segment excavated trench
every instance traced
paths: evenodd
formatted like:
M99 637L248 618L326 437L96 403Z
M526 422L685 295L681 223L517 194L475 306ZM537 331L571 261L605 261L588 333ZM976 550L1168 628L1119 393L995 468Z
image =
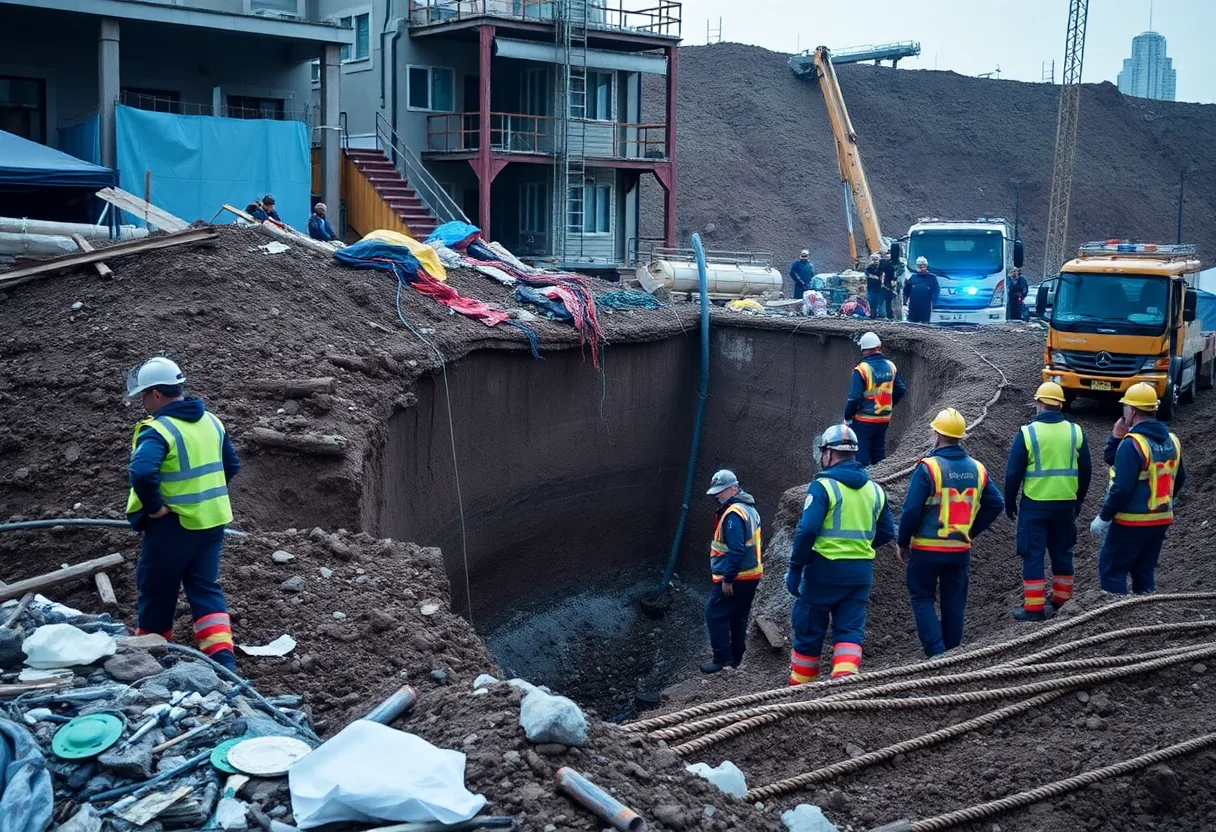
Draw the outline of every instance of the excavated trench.
M768 533L782 491L813 476L812 437L840 416L858 349L845 337L733 326L715 326L711 341L711 381L694 495L669 612L659 619L645 616L638 602L661 578L679 514L699 376L699 340L694 332L650 343L615 345L607 350L602 375L576 350L548 353L543 361L500 351L478 351L447 367L464 517L457 496L442 376L419 380L417 405L392 416L384 445L372 455L364 490L362 526L376 534L442 548L452 586L453 605L470 618L504 669L572 696L610 717L632 713L637 693L655 692L706 649L702 602L709 583L706 554L714 507L702 490L715 468L731 467L755 496ZM915 392L909 406L901 407L889 435L891 450L898 449L905 427L930 405L930 385L913 382L941 374L916 353L890 352Z

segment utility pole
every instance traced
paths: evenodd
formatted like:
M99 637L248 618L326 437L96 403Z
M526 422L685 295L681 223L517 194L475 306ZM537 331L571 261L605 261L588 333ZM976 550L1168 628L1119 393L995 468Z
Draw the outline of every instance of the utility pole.
M1055 274L1066 259L1068 224L1081 95L1081 80L1085 40L1088 0L1071 0L1060 95L1046 239L1043 266L1044 277Z

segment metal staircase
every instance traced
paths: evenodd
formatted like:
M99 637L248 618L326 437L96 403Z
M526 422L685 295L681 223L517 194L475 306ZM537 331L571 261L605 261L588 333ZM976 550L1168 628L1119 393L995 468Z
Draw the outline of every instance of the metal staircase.
M585 139L587 107L587 53L588 9L587 0L558 0L555 7L557 43L562 61L558 67L556 121L555 151L557 164L554 177L553 206L561 206L564 210L552 212L554 229L554 254L562 263L581 258L585 215Z

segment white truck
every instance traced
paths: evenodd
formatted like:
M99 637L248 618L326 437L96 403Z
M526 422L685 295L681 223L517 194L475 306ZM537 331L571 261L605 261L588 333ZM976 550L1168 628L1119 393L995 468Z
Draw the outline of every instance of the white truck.
M938 278L940 294L932 312L931 323L936 324L960 324L983 325L1002 322L1007 319L1007 275L1013 267L1021 268L1023 261L1022 241L1014 239L1011 224L1003 218L980 218L973 220L944 220L936 218L922 218L910 228L906 240L906 268L915 272L917 258L923 256L928 262L928 270Z

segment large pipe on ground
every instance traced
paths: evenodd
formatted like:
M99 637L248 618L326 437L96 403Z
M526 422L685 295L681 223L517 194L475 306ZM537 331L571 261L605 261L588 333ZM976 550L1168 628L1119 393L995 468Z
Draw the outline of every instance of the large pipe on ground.
M70 238L72 234L78 234L87 240L111 240L111 230L109 226L97 225L86 223L70 223L23 218L0 217L0 232L18 234L52 235ZM118 228L117 239L129 239L142 238L148 235L148 230L131 225L123 225Z

